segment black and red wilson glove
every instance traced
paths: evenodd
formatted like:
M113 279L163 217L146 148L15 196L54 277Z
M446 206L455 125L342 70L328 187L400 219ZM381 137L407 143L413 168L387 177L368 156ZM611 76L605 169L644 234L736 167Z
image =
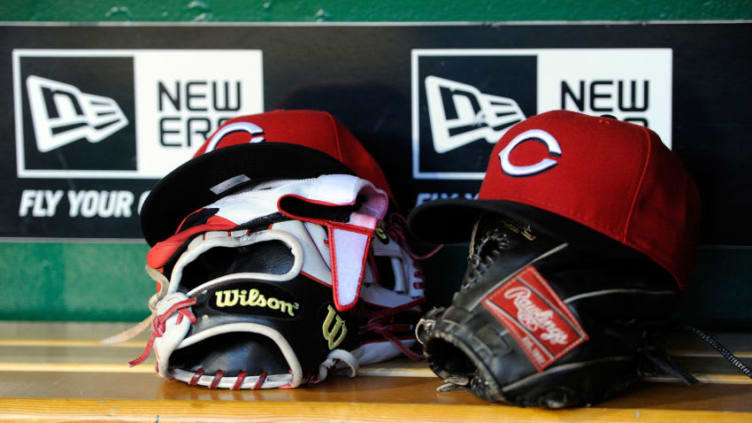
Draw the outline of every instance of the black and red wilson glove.
M228 195L186 217L174 236L155 244L147 256L147 271L158 283L159 291L150 302L153 313L151 336L143 354L130 364L139 364L154 350L157 360L157 371L162 377L211 388L242 389L292 388L324 380L329 372L341 367L355 377L360 365L382 361L402 354L419 358L410 348L414 343L414 325L422 314L423 290L421 273L397 237L404 232L384 218L388 196L369 182L351 175L324 175L313 179L268 181Z
M627 250L586 249L547 235L497 214L489 214L480 219L474 232L467 271L450 307L430 311L418 325L418 337L424 346L424 353L432 370L453 387L466 388L482 399L519 405L559 408L598 402L623 390L639 379L640 375L658 369L672 371L673 367L661 350L659 339L677 302L678 290L661 268L645 258Z

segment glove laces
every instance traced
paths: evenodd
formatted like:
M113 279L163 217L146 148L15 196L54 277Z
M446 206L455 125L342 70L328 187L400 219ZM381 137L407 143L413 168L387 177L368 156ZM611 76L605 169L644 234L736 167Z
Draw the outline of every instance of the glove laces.
M190 299L179 301L174 304L167 310L163 313L156 316L152 321L152 332L143 352L139 357L129 362L129 365L132 367L141 363L148 357L153 349L153 345L156 339L164 335L167 320L177 313L178 314L176 324L180 324L184 318L188 318L192 324L197 321L196 316L190 311L189 307L197 303L195 298L190 298Z
M466 290L475 284L478 280L495 261L499 258L503 251L508 249L510 245L510 240L508 234L497 229L494 230L481 239L476 246L473 242L467 259L470 270L461 284L461 290ZM475 226L474 231L478 228Z
M151 326L156 315L156 311L157 303L163 299L167 294L167 288L170 282L163 274L147 265L146 264L145 269L147 274L157 283L158 291L149 298L148 303L148 307L151 312L145 319L133 326L121 332L101 340L100 343L106 345L115 344L127 341L134 338Z
M384 222L386 227L385 231L387 235L401 246L411 259L418 261L426 260L436 254L444 245L439 245L434 248L424 255L420 255L413 252L407 241L406 231L407 223L405 218L401 215L397 213L391 213Z
M404 355L413 360L423 360L423 354L419 354L411 350L396 336L394 332L411 333L414 329L412 325L401 323L393 323L389 319L400 313L411 309L416 306L425 302L425 298L420 298L413 301L375 313L361 329L361 333L368 332L372 332L381 336L395 345Z

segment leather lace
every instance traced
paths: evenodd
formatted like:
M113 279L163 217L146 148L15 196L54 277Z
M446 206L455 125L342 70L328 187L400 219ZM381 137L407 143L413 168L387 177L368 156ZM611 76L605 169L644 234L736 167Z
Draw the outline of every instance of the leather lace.
M413 325L402 323L394 323L390 321L392 317L402 312L407 311L425 302L425 298L420 298L396 307L391 308L374 313L368 321L360 330L361 333L370 332L376 333L392 343L406 356L413 360L423 360L423 355L410 350L394 332L411 333L413 330Z
M168 319L177 313L178 315L176 323L181 323L183 318L188 318L192 324L196 322L196 318L189 308L198 301L194 298L183 300L175 303L165 312L156 316L152 321L152 331L144 350L140 356L128 363L132 367L141 363L148 357L153 349L154 340L164 335L166 323Z
M386 231L387 235L401 246L411 259L418 261L426 260L436 254L444 245L439 245L435 247L427 253L422 255L416 254L408 244L407 240L406 231L407 223L405 218L401 215L397 213L392 213L385 219Z

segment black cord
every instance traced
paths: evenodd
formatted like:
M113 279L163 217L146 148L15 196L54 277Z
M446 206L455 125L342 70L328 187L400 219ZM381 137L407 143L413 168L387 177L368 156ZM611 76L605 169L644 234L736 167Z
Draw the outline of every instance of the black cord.
M752 370L748 367L731 352L721 344L716 339L697 328L689 325L685 325L686 329L692 332L715 349L732 364L748 377L752 378Z

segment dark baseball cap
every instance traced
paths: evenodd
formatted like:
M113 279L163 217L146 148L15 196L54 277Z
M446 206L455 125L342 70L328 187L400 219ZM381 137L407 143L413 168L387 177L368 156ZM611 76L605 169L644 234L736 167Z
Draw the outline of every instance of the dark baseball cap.
M314 177L324 174L353 174L369 181L393 198L381 168L361 144L343 125L327 112L304 110L274 111L235 118L224 123L208 138L192 159L172 171L154 186L141 208L141 228L146 241L152 245L171 236L186 216L198 209L213 202L241 184L272 179L300 179Z

